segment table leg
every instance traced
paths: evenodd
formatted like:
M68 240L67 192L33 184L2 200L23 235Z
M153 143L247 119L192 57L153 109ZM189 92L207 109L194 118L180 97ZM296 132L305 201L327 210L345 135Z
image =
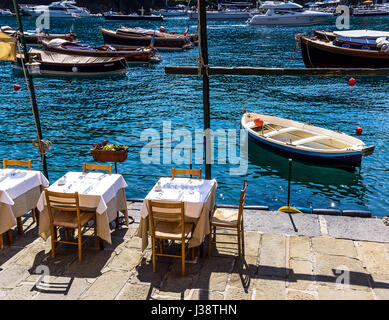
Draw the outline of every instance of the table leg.
M7 241L10 246L13 242L12 230L10 228L7 232Z
M39 225L39 215L40 213L38 209L36 207L34 210L33 208L35 218L37 225L38 227Z
M99 239L99 246L100 250L104 250L104 240L100 238Z
M23 226L22 219L23 218L19 217L17 219L17 225L18 233L21 235L23 235L24 231L23 230Z
M0 249L3 249L4 245L3 240L3 235L1 232L0 237Z

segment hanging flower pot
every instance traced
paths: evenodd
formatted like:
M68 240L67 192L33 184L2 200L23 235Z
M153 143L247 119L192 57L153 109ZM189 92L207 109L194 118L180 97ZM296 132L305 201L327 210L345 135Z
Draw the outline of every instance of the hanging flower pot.
M108 144L108 140L98 144L93 145L93 146L90 150L94 161L99 162L122 162L126 160L128 155L128 146L124 145L120 145Z

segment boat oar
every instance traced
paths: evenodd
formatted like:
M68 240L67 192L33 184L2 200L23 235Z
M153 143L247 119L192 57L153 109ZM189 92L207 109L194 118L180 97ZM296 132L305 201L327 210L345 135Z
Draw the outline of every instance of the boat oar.
M278 211L288 213L302 213L301 211L297 209L290 206L290 197L291 181L292 163L292 159L289 159L289 168L288 187L288 195L287 206L284 206L278 209Z

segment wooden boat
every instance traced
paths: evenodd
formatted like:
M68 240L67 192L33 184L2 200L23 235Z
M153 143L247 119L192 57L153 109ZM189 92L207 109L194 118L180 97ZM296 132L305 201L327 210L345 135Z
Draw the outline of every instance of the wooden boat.
M138 27L133 28L127 27L120 25L119 31L132 36L153 36L154 32L156 37L182 36L184 37L186 36L190 41L191 42L196 45L198 44L198 34L196 33L188 33L189 29L189 25L187 30L188 31L183 34L176 33L172 32L168 32L162 25L159 30L146 29Z
M26 44L31 47L35 47L39 46L42 40L51 40L57 38L58 38L71 42L76 42L77 40L76 34L72 33L62 34L48 34L44 32L33 32L35 33L25 31L24 33L25 41L26 39ZM0 31L8 35L16 38L17 36L18 30L16 30L10 27L6 26L2 26L1 28L0 26Z
M142 47L149 47L151 43L153 36L149 35L143 36L136 36L129 34L124 31L119 29L115 31L107 29L100 27L100 32L102 33L105 43L114 47L121 48L128 48L132 49ZM187 37L181 36L173 36L157 37L157 36L153 39L155 40L154 45L155 48L161 51L182 51L193 47L193 45Z
M300 40L303 60L307 68L318 68L322 67L337 68L389 68L389 53L387 50L388 46L378 46L377 41L378 38L389 37L389 32L385 32L370 30L351 30L349 31L335 31L332 37L329 33L315 31L313 37L297 36Z
M366 147L364 143L360 140L342 133L290 120L267 115L252 113L244 113L241 120L242 127L248 132L248 136L259 144L270 148L282 154L289 156L293 158L324 165L354 167L361 165L362 156L371 155L374 151L374 146Z
M81 56L71 55L44 51L31 48L28 53L30 60L32 59L39 63L40 63L40 71L42 75L77 76L106 76L118 74L126 74L126 63L125 58L97 57ZM13 67L16 69L22 69L21 60L23 54L19 53L17 56L17 60Z
M128 64L139 64L161 62L161 56L155 54L157 49L151 48L139 48L135 50L117 49L107 45L102 46L94 47L87 46L65 41L61 39L55 39L50 41L44 40L42 42L43 49L48 52L55 52L64 54L84 56L97 57L104 57L119 58L124 57Z

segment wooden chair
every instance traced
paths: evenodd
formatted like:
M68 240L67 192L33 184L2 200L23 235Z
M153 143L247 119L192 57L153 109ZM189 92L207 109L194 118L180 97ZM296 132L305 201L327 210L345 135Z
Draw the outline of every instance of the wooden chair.
M99 245L98 244L96 222L96 212L84 212L80 210L79 203L79 197L78 192L72 193L61 193L49 191L45 188L45 193L50 222L52 251L52 257L55 257L55 249L56 243L62 243L76 245L78 246L78 258L80 262L82 259L82 244L86 242L90 236L82 243L82 235L92 227L86 228L83 232L82 230L88 223L89 221L93 220L95 246ZM66 241L58 240L57 235L57 228L60 227L74 229L78 229L78 242L72 242L68 240L68 232L66 232Z
M87 172L88 169L93 170L101 170L106 171L110 174L112 174L112 165L105 165L93 164L89 164L83 163L83 172Z
M30 169L31 171L31 160L26 161L18 160L13 160L3 159L3 168L7 168L9 166L27 166L29 171Z
M243 213L246 191L247 184L247 180L244 180L243 187L240 194L239 210L219 208L215 210L211 219L210 226L211 224L211 233L213 231L213 241L210 233L208 240L208 255L211 256L211 247L212 243L216 243L216 235L228 235L237 236L237 242L230 242L218 241L219 243L234 244L238 244L238 252L239 260L241 257L244 244L244 230ZM236 234L222 233L216 233L217 226L225 230L231 229L236 230Z
M185 275L185 269L186 243L192 236L194 225L193 223L186 223L184 220L184 202L171 203L149 200L148 203L148 207L150 223L150 231L152 239L152 250L153 272L156 272L156 256L165 256L177 258L181 258L182 275ZM164 240L181 241L181 255L163 254L163 246ZM156 239L159 239L160 252L156 254ZM192 248L192 259L194 259L194 248Z
M22 160L13 160L3 159L3 167L4 169L10 166L21 166L29 168L27 169L30 170L31 170L31 162L33 161L29 160L24 161ZM24 233L23 228L21 217L18 217L17 220L17 225L19 235ZM37 220L37 210L33 208L32 213L33 222L36 222Z
M198 177L198 179L201 179L202 173L202 169L178 169L172 168L172 178L174 179L176 175L190 175L191 179L192 177L192 175L194 175Z

